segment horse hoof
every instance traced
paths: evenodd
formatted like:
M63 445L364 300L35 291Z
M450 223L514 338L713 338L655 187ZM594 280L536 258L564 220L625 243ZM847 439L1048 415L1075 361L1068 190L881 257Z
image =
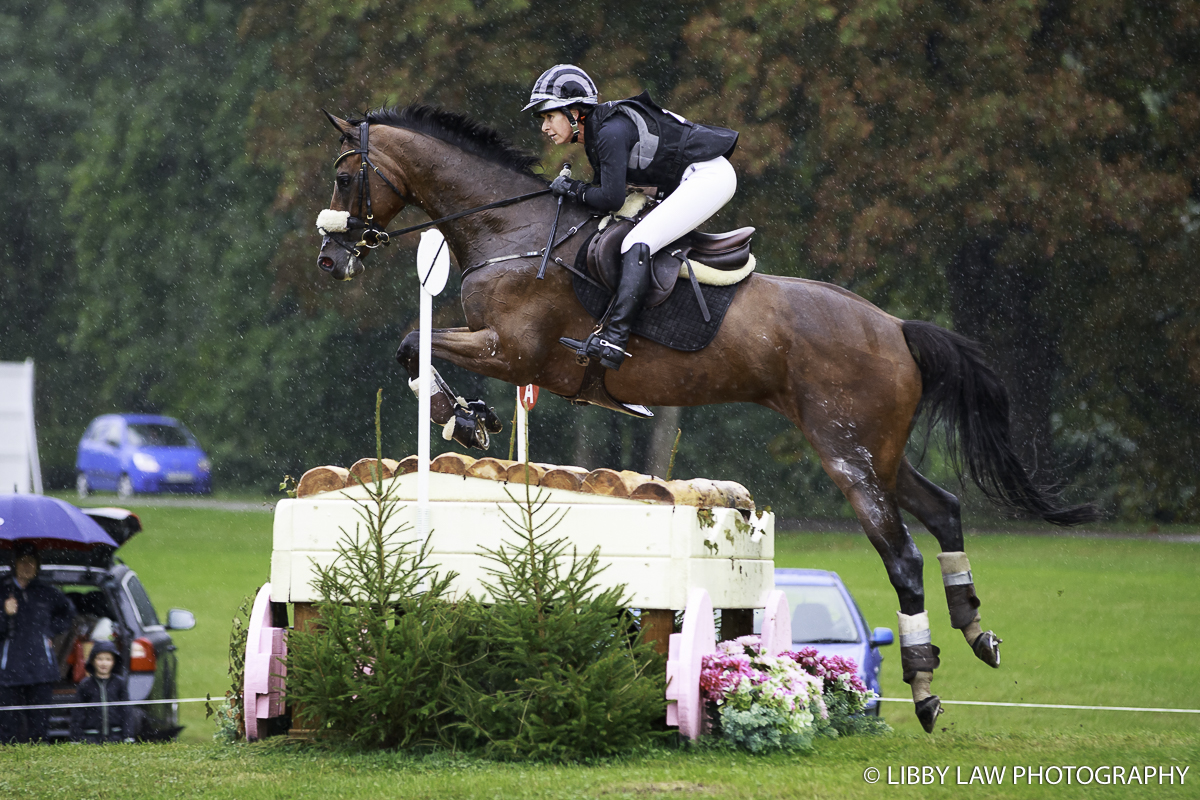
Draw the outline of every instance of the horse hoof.
M460 410L454 417L454 425L450 437L454 441L464 447L470 449L486 450L490 443L490 438L485 428L479 424L475 416Z
M943 713L940 699L937 695L933 695L915 703L915 709L917 717L926 733L933 733L937 717Z
M998 637L991 631L987 631L980 634L971 645L974 653L983 662L994 668L998 668L1000 664L1000 653L999 646L1003 640Z

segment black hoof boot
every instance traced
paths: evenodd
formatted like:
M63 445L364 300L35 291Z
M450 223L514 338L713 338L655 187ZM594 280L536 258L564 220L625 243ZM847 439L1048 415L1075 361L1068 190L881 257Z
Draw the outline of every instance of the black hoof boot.
M999 646L1003 640L998 637L991 631L987 631L980 634L971 645L974 653L981 661L994 668L998 668L1000 664L1000 651Z
M915 703L915 709L917 717L926 733L933 733L937 718L943 712L940 699L937 695L933 695Z
M485 402L478 399L467 401L468 407L479 422L481 422L485 430L491 434L498 434L503 430L503 426L502 422L496 415L491 407L487 406Z
M451 439L464 447L483 450L487 449L490 443L490 439L486 428L482 425L473 412L460 407L456 407L451 434Z

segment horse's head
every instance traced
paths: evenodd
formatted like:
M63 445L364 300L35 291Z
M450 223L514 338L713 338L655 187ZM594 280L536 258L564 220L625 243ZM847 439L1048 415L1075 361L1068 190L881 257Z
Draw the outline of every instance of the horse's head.
M372 149L367 120L354 123L323 112L341 135L342 150L335 161L335 186L329 208L318 214L317 225L323 239L317 262L319 268L339 280L350 280L364 270L363 261L370 250L389 242L383 227L395 217L405 205L406 189L397 166L391 158L377 146Z

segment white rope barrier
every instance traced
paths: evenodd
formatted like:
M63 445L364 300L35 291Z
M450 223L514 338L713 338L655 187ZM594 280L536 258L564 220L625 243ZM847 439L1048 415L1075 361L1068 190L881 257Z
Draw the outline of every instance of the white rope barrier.
M191 698L148 700L116 701L105 703L71 703L36 705L6 706L0 706L0 712L30 710L46 710L80 708L115 707L120 706L140 706L149 705L206 702L220 702L224 700L223 696L216 698Z
M1150 712L1200 714L1200 709L1155 708L1149 707L1124 707L1085 705L1049 704L998 702L940 700L943 705L962 705L1055 709ZM890 698L878 698L879 702L893 702L912 703L912 699Z

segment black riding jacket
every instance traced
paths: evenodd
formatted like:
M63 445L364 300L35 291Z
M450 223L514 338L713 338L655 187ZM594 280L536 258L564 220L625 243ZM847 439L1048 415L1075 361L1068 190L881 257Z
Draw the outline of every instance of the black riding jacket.
M0 584L0 685L11 686L50 683L59 680L60 674L51 641L53 637L67 630L74 616L74 608L68 598L54 586L34 578L23 590L11 576ZM12 595L18 602L17 614L10 616L4 612L3 604Z
M600 104L584 120L585 151L598 184L579 184L576 193L579 199L591 208L604 212L618 210L625 201L627 184L657 186L662 194L668 194L678 187L685 169L691 164L731 155L735 148L739 133L725 128L702 125L681 119L665 111L644 92L634 98Z

